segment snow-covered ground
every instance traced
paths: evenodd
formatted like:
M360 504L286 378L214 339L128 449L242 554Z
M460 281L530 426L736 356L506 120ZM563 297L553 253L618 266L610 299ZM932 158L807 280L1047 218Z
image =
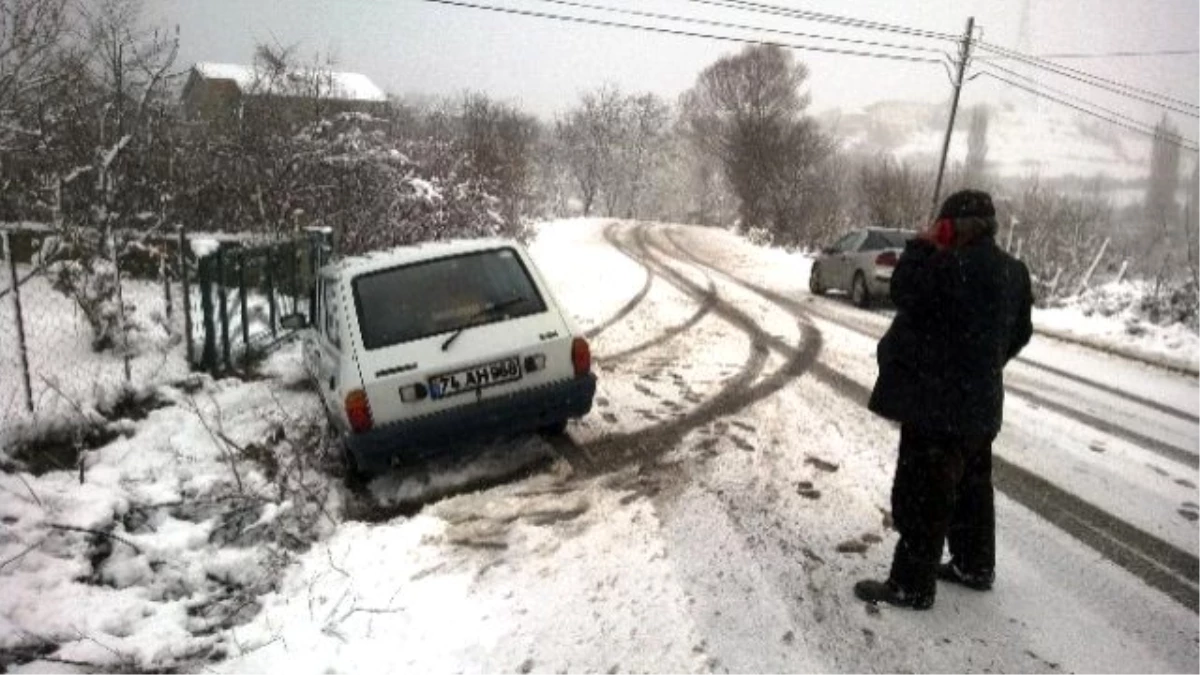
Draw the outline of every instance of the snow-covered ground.
M172 283L172 311L168 313L164 287L158 282L136 279L122 279L123 299L131 310L127 317L130 378L125 379L124 346L97 354L91 347L92 331L78 306L70 298L53 288L50 276L37 274L21 286L20 296L33 414L27 408L17 321L7 273L0 280L0 445L66 417L78 419L86 410L110 408L129 388L135 390L183 379L189 372L182 341L185 324L181 284ZM247 295L248 332L252 345L266 344L271 338L267 296L252 290ZM226 298L232 358L238 363L244 350L239 290L232 288ZM204 339L200 289L196 283L191 284L192 341L198 359ZM277 309L280 314L291 312L297 300L280 292ZM194 245L216 247L216 242L199 238ZM18 276L24 279L30 268L18 265ZM212 291L214 308L219 301L219 293Z
M787 366L819 337L821 364L867 388L873 377L873 340L832 324L801 321L700 267L665 260L654 275L612 245L607 221L577 220L541 224L532 252L562 303L591 336L600 382L594 412L569 428L583 463L612 464L612 470L585 475L555 447L535 439L477 449L481 459L439 459L418 475L383 477L369 487L382 506L477 483L483 476L514 476L495 486L467 489L407 516L405 509L357 512L319 454L319 404L303 387L296 348L285 348L267 363L265 379L247 382L201 378L156 388L166 407L110 424L122 435L86 455L85 472L0 473L0 654L11 671L186 668L229 672L452 671L723 672L727 671L1196 672L1199 634L1195 614L1005 496L998 496L999 586L989 595L943 586L933 611L872 610L849 593L855 579L884 574L895 536L886 524L896 431L821 379L790 376ZM1104 456L1085 446L1092 433L1014 400L998 452L1065 482L1082 475L1089 500L1113 492L1108 508L1142 528L1168 517L1158 535L1195 555L1196 521L1173 512L1196 514L1196 469L1173 466L1158 479L1138 450L1113 442ZM808 257L753 246L726 232L678 228L745 278L800 300L807 296ZM1089 324L1066 326L1126 346L1143 338ZM1080 454L1057 461L1058 438L1084 438ZM1195 337L1165 348L1175 358L1196 360ZM1161 380L1185 394L1196 382L1164 373ZM1071 366L1087 367L1095 358L1079 353ZM1052 342L1038 358L1062 359ZM1138 475L1114 484L1106 471ZM1180 431L1196 446L1195 426Z
M1034 327L1046 337L1057 337L1159 364L1196 373L1200 368L1200 334L1181 324L1160 325L1153 322L1144 311L1137 311L1138 299L1155 292L1151 284L1138 280L1103 285L1060 301L1053 308L1035 308L1033 314ZM806 292L813 257L803 252L789 252L779 248L753 252L767 263L747 271L753 278L774 288L798 296ZM740 241L740 237L728 235L732 240ZM880 312L887 316L888 309Z
M75 406L107 405L126 386L123 357L114 349L98 355L91 350L92 332L77 305L65 295L53 289L49 277L39 274L23 285L20 292L31 387L35 409L45 417L54 418L74 411ZM132 382L141 383L179 378L187 372L176 327L183 326L181 306L176 305L174 319L167 319L163 287L153 282L123 280L124 301L134 309L129 318L129 350L134 356L130 363ZM6 292L0 300L0 421L14 423L27 417L20 358L18 327L12 295ZM0 293L7 291L10 285L7 273L0 283ZM22 265L17 272L22 277L29 271ZM6 435L0 431L0 443Z

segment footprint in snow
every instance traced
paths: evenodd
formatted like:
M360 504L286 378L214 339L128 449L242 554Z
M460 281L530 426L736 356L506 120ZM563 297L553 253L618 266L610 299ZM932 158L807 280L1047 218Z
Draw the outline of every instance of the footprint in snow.
M847 554L856 553L865 555L869 548L868 544L860 540L851 540L840 543L836 546L835 550L840 553Z
M755 446L741 437L733 434L730 438L732 443L741 449L748 452L752 452L756 450Z
M696 451L706 457L712 457L716 455L715 446L719 440L713 437L709 437L698 443L695 447Z
M639 383L634 385L635 390L644 395L653 398L659 398L658 394L648 387Z
M811 500L820 499L821 494L820 490L815 490L811 481L802 481L797 484L797 493L806 498Z
M811 465L823 471L830 472L836 472L839 468L839 464L832 463L811 455L808 455L804 461L805 464Z

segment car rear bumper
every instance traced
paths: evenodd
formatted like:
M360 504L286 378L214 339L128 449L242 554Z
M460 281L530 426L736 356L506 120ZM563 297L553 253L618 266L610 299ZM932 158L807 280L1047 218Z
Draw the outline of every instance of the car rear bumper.
M558 382L505 396L470 403L434 414L388 424L364 433L346 435L346 443L363 473L376 474L386 471L396 458L426 456L450 450L452 445L466 441L531 431L587 414L591 409L597 381L593 373L586 377Z
M879 297L888 297L890 293L890 285L892 274L892 269L879 270L877 269L874 275L868 279L868 287L872 296Z

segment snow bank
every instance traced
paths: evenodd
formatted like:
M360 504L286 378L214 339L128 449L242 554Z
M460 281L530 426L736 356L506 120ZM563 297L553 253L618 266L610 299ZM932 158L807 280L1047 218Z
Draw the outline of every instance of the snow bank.
M18 457L0 473L0 523L0 654L7 659L22 651L87 664L89 670L163 670L189 666L228 653L223 630L248 620L257 610L257 596L269 590L290 556L331 525L338 506L315 462L311 420L321 420L314 397L301 389L297 354L292 350L267 364L273 379L247 383L206 378L159 388L158 396L171 404L139 420L123 419L111 424L122 432L115 440L81 455L81 466L35 475L21 468ZM24 667L44 671L49 661L36 661Z
M1200 336L1197 332L1195 294L1181 294L1179 290L1166 292L1145 281L1127 281L1102 285L1071 297L1056 301L1052 307L1036 309L1034 315L1036 329L1051 336L1081 342L1087 345L1163 366L1196 374L1200 360Z

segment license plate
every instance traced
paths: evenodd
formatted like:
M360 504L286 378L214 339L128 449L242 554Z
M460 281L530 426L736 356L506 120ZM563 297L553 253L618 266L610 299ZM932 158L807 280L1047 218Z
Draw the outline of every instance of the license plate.
M523 376L517 356L497 361L431 377L429 383L431 399L439 399L462 393L473 391L508 382L519 380Z

